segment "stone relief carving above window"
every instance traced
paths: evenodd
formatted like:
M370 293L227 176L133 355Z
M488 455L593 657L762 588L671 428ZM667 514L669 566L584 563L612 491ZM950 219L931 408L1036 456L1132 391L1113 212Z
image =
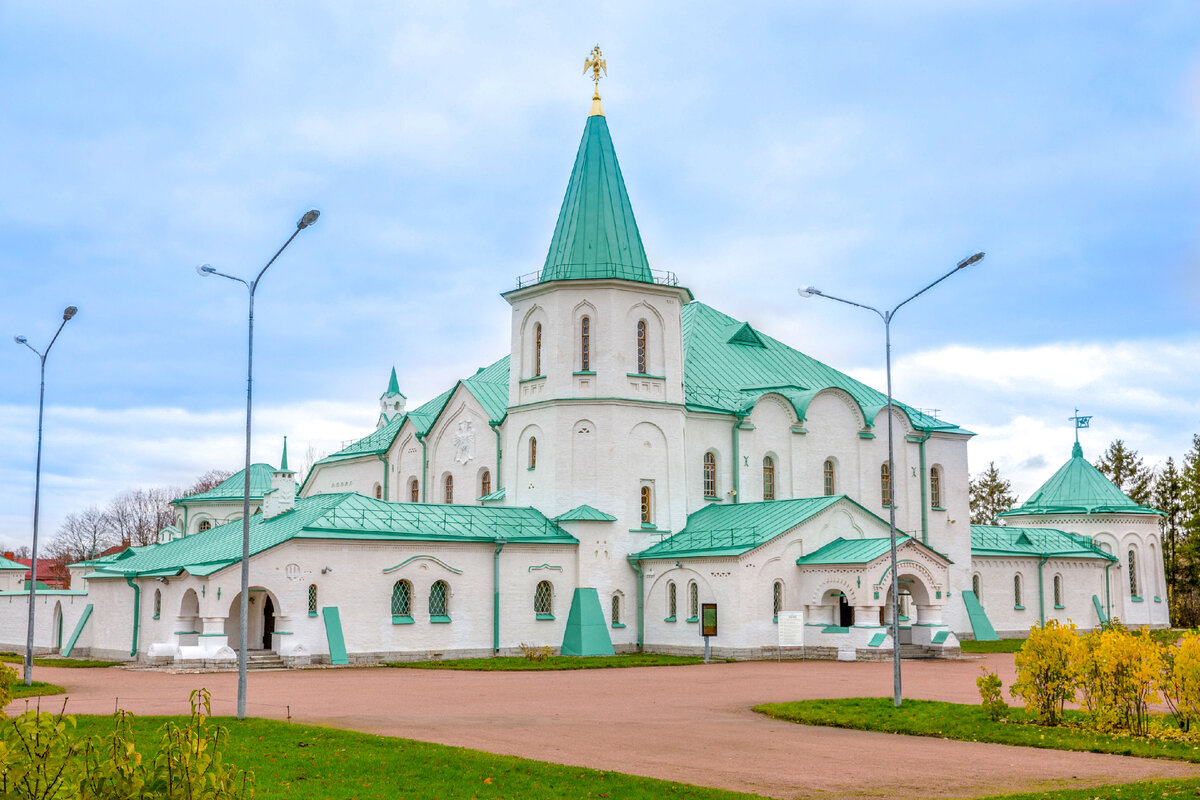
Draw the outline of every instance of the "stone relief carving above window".
M475 457L475 433L472 419L459 422L453 441L455 448L455 462L462 464L466 464Z

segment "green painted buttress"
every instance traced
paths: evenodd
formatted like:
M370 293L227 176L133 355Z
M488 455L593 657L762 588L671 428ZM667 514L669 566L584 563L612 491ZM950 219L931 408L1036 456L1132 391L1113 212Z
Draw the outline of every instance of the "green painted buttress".
M341 626L338 607L324 607L322 610L330 656L331 664L338 665L348 665L348 658Z
M975 639L979 641L996 641L998 637L984 610L972 590L962 590L960 594L964 602Z
M69 657L75 646L77 641L90 617L93 610L93 604L87 604L68 641L60 654L64 657Z
M562 644L561 654L565 656L580 656L613 655L614 651L609 634L608 627L600 603L597 590L593 588L576 588L574 593Z

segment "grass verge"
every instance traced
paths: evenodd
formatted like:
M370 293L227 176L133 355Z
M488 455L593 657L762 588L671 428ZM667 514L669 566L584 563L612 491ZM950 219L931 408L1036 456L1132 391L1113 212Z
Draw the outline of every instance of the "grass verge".
M404 798L411 800L442 798L545 798L552 800L604 797L642 799L732 800L757 796L622 774L554 764L429 743L291 723L254 719L213 718L211 722L225 727L230 735L222 757L224 762L255 773L255 796L261 800L276 798L293 800L354 798L363 800ZM166 720L187 721L184 717L146 717L134 720L135 740L142 755L152 751L158 740L155 732ZM79 733L104 736L113 728L111 716L77 716Z
M1010 721L991 721L979 706L927 700L905 700L900 709L894 708L890 698L845 698L764 704L754 707L755 711L779 719L803 724L1040 748L1103 753L1200 762L1200 744L1170 740L1154 740L1118 735L1100 734L1069 727L1047 727L1035 724L1022 708L1010 709Z
M123 662L51 657L34 657L33 662L34 666L69 668L96 668L116 666ZM8 663L23 664L25 656L12 652L0 652L0 662Z
M1190 779L1180 780L1148 781L1119 785L1102 786L1089 788L990 796L978 800L1159 800L1163 798L1194 798L1200 794L1200 780Z
M520 656L409 662L389 662L384 666L399 668L487 671L544 671L632 667L689 665L703 663L703 657L635 653L610 656L577 657L555 656L537 662Z
M961 653L1015 653L1019 651L1026 640L1022 639L1003 639L991 641L982 641L974 640L960 641Z
M66 692L65 688L57 685L36 681L32 681L30 686L26 686L23 682L18 682L11 687L11 691L13 700L23 698L52 695L62 694Z

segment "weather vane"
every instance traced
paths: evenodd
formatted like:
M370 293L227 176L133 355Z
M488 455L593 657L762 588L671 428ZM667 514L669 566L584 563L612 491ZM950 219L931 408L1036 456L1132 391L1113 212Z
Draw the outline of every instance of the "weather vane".
M1075 421L1076 443L1079 443L1078 433L1079 429L1090 428L1091 415L1085 416L1079 415L1079 409L1076 407L1074 416L1067 419Z
M585 62L583 73L585 76L590 68L593 73L593 78L595 86L593 101L598 102L600 98L598 91L598 86L602 70L607 77L606 61L602 58L602 54L598 43L592 50L588 58Z

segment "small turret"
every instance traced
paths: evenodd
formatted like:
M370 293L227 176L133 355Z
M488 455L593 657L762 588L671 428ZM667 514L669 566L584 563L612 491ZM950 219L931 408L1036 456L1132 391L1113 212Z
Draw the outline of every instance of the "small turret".
M377 422L377 429L381 429L394 419L404 414L406 398L399 390L396 371L393 366L387 390L381 395L380 400L381 413Z
M270 519L293 509L295 504L296 489L295 480L295 473L288 468L287 457L287 444L285 436L280 466L272 475L271 489L264 495L263 515L264 519Z

